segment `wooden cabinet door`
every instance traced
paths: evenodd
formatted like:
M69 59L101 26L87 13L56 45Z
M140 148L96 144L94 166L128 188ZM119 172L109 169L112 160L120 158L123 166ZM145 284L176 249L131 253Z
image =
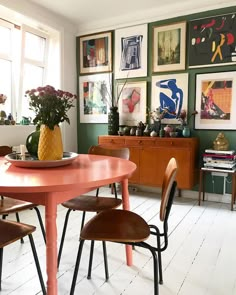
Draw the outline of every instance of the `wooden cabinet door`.
M141 150L140 155L140 182L145 185L156 186L161 187L165 170L168 163L171 158L174 157L176 158L178 166L177 178L178 188L188 188L191 186L189 182L189 178L190 164L190 151L187 149L175 148L161 147L149 148L145 147L147 148Z

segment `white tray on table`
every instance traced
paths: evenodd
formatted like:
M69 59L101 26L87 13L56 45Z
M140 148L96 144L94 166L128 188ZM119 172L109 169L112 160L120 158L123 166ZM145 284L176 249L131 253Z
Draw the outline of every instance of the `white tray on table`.
M49 160L41 161L37 159L39 158L34 157L27 153L26 153L24 157L22 157L20 153L12 153L5 156L5 159L9 162L15 166L19 167L28 168L41 168L58 167L70 164L77 158L78 154L73 152L63 152L63 158L60 160Z

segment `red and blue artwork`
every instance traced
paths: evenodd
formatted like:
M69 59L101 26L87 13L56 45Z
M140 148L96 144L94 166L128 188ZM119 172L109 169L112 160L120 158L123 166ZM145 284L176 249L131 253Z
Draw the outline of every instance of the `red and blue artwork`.
M189 67L207 66L212 65L212 66L230 63L236 63L236 13L229 14L205 18L191 21L189 24Z

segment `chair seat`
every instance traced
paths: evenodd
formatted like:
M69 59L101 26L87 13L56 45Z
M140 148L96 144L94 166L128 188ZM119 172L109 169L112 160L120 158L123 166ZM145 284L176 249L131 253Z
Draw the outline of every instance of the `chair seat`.
M0 248L2 248L9 244L10 244L30 234L36 230L36 227L29 225L16 222L7 220L1 220L0 218L0 233L5 233L0 235Z
M24 210L33 208L38 205L32 203L19 200L6 197L3 198L5 199L0 199L0 215L8 214L13 213L19 212Z
M122 204L122 200L117 198L118 199L111 197L102 197L100 196L98 197L86 195L83 195L65 202L61 204L68 209L83 211L92 212L98 212L112 208L116 208L120 206Z
M144 219L140 216L133 212L125 210L115 209L115 210L111 209L109 210L103 211L98 214L88 221L83 228L80 235L81 239L88 240L110 241L117 242L141 242L147 239L150 235L150 229L148 225ZM110 221L114 219L114 223Z

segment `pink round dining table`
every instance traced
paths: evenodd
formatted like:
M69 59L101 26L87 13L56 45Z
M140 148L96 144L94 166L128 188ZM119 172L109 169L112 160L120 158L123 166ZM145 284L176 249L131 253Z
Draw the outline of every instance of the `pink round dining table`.
M57 276L57 227L56 223L57 211L57 205L67 200L90 191L98 187L117 182L121 182L122 191L123 209L130 210L129 202L128 179L136 169L136 165L130 161L113 157L80 154L70 165L52 168L26 168L18 167L11 163L7 162L5 158L0 158L0 194L14 198L32 202L36 204L45 206L45 212L46 248L47 293L49 295L58 295ZM128 265L132 265L132 250L130 246L126 246L126 260Z

